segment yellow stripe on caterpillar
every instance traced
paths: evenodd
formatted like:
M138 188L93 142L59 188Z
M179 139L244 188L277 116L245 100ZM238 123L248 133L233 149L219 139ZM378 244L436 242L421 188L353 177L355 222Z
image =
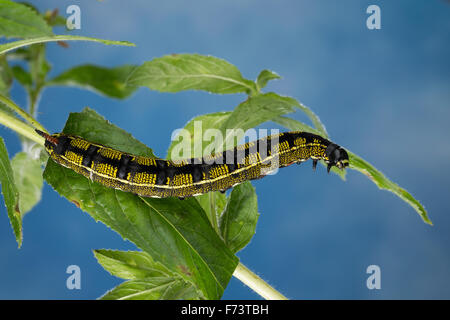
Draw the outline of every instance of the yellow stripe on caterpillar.
M53 161L106 186L148 197L178 197L182 198L214 191L223 191L247 180L259 179L279 168L313 159L313 168L315 168L318 160L324 160L327 164L327 172L334 166L343 169L349 165L348 154L343 148L315 134L297 131L283 133L267 137L238 146L233 149L201 158L172 161L134 155L116 150L109 147L87 141L77 136L62 134L49 135L37 130L46 140L45 147ZM210 163L212 159L221 163Z

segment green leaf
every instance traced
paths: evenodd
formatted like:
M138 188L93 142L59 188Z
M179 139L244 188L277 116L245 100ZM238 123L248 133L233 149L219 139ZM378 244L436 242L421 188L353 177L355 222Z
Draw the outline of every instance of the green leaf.
M219 224L222 237L229 248L234 253L242 249L248 244L255 233L256 225L259 216L257 206L257 196L254 188L248 180L246 182L235 187L233 189L230 195Z
M274 93L266 93L247 98L248 99L237 106L227 120L222 123L221 130L224 134L224 146L228 149L234 147L238 141L243 137L243 132L251 128L253 128L267 121L270 121L279 116L296 111L294 108L298 103L295 99L278 95ZM240 131L240 135L239 133L236 129Z
M126 41L117 41L100 39L88 37L81 36L65 35L58 35L54 36L50 36L33 38L22 40L15 41L0 45L0 55L16 49L34 44L41 43L63 41L88 41L99 42L108 45L116 45L131 46L135 46L134 44Z
M281 116L273 119L273 121L293 131L304 131L316 134L326 139L329 139L329 137L319 130L313 128L308 125L294 119L286 117ZM346 177L346 170L341 170L335 167L331 167L331 172L338 175L341 179L345 181ZM328 165L322 160L318 162L325 167Z
M233 148L244 135L245 131L267 121L269 121L281 115L292 112L297 104L297 100L287 97L283 97L273 93L259 94L248 99L236 107L233 112L223 112L204 115L195 118L188 122L183 131L176 136L168 151L169 157L178 159L182 158L199 157L210 152L204 152L205 146L215 142L215 146L212 149L216 152L222 151L224 148L229 149ZM208 216L213 226L215 217L211 209L210 195L202 195L196 197ZM203 133L210 129L216 129L219 128L219 132L223 138L218 141L204 141L204 137ZM215 202L216 216L222 212L224 204L226 200L226 196L216 191L214 197ZM178 143L182 142L182 149L190 144L191 153L187 156L183 156L179 154ZM189 139L185 144L179 138ZM242 129L237 131L234 129Z
M55 190L87 212L96 220L101 221L120 234L123 238L128 239L150 255L152 259L192 284L208 299L216 299L220 298L237 264L238 260L225 245L212 228L204 212L196 200L192 198L182 201L175 198L157 199L140 197L136 195L105 187L49 160L43 176ZM71 114L63 132L79 135L91 141L101 143L126 152L141 155L151 155L151 150L142 150L142 144L131 137L126 142L122 130L107 122L90 109L78 114Z
M203 209L208 217L211 223L214 224L213 219L218 220L225 207L227 200L226 194L217 191L208 193L196 196L196 198L199 204ZM213 206L211 205L211 198L214 197ZM215 210L211 210L214 206Z
M42 192L43 184L42 170L40 164L40 160L32 158L30 155L24 152L18 152L11 161L11 165L14 173L14 179L20 196L19 207L22 217L28 212L40 201Z
M184 299L196 299L204 296L199 292L197 292L192 284L185 282L182 278L171 272L161 264L154 261L147 253L139 251L128 251L106 250L94 250L95 256L100 264L109 272L114 276L126 279L139 280L134 282L126 282L113 289L103 296L102 299L121 299L125 298L144 299L167 299L171 298ZM172 283L168 286L164 285L156 288L155 283ZM136 285L137 283L144 284L143 286ZM149 296L149 288L152 292Z
M20 249L22 242L23 235L22 232L22 218L19 207L19 193L14 180L14 175L3 138L0 137L0 179L2 188L2 192L8 215L17 242Z
M261 71L257 78L257 80L256 82L259 88L261 89L265 87L270 80L280 79L281 77L277 74L276 73L266 69Z
M161 264L154 261L148 253L140 251L122 251L101 249L99 250L94 250L94 254L97 260L103 267L106 270L116 277L127 279L138 279L156 277L166 277L175 275Z
M177 159L203 156L211 152L204 152L212 149L216 152L223 150L225 145L228 149L233 148L244 135L245 131L260 124L273 119L283 114L293 112L294 108L297 104L297 100L287 97L283 97L273 93L259 94L248 99L236 107L233 112L221 112L203 115L195 118L189 121L181 132L177 134L168 151L168 157L172 159ZM206 194L196 197L202 207L211 221L215 218L211 211L210 194ZM215 191L214 195L216 212L216 216L222 213L226 199L226 195ZM208 141L204 138L204 134L209 129L219 129L219 132L223 138L218 141ZM205 151L205 147L215 142L214 148L209 148ZM191 151L186 155L180 154L183 149ZM235 132L234 129L242 129Z
M7 0L0 0L0 36L4 36L8 38L14 37L21 38L26 38L46 36L50 36L53 34L50 26L46 22L44 18L28 6L23 4L17 3Z
M198 294L193 286L188 282L179 277L153 277L150 278L126 281L110 291L100 298L103 300L181 300L179 299L188 300L199 299Z
M68 70L57 76L46 83L46 85L55 85L74 86L89 89L109 97L123 99L131 95L138 87L126 86L126 79L135 68L135 66L127 65L111 68L102 67L93 65L81 65Z
M223 123L228 119L232 112L219 112L202 115L194 118L187 123L184 128L177 133L173 139L167 153L167 159L178 160L185 158L192 158L205 156L209 148L205 148L215 141L213 140L209 140L210 137L206 137L208 130L213 129L220 129Z
M222 124L226 121L231 114L231 112L219 112L199 116L194 118L188 122L185 126L174 138L168 150L168 159L177 160L185 158L194 158L203 156L209 154L206 147L210 144L215 142L204 139L204 134L207 134L208 130L220 128ZM195 197L205 212L212 225L214 225L214 221L222 212L226 203L226 195L219 192L214 192L214 203L215 211L211 212L211 197L210 193L201 195Z
M384 189L390 191L399 197L404 201L410 205L420 216L425 223L432 225L432 223L428 216L427 212L421 203L418 201L409 193L404 189L400 187L395 183L391 181L382 173L374 167L369 163L353 153L348 151L349 157L350 166L348 167L351 169L357 170L365 175L381 189Z
M12 67L12 72L14 76L14 77L22 86L27 87L31 87L33 82L31 77L30 73L25 70L20 66L18 65L16 65Z
M288 117L282 116L280 116L273 119L274 122L279 124L285 127L290 130L295 131L304 131L316 134L328 139L327 136L324 136L323 133L316 129L304 123L294 119Z
M85 108L81 113L71 113L63 131L68 134L78 135L90 141L106 145L115 149L143 156L154 157L153 151L144 144L137 140L129 133L124 130L113 125L93 110L89 108ZM113 131L113 138L110 136L112 135L111 131Z
M350 163L349 168L361 172L374 182L380 189L385 189L392 192L413 207L421 217L425 223L432 224L424 207L410 194L405 190L401 188L396 184L388 179L379 171L369 163L347 149L346 150L349 155L349 161ZM284 117L279 117L274 121L292 130L306 131L321 135L318 131L296 120ZM332 171L345 179L344 171L342 171L333 167ZM326 166L322 160L321 163Z
M5 56L0 56L0 94L4 95L5 96L9 96L9 92L13 81L13 73L11 69Z
M138 67L128 80L129 84L135 86L145 86L153 90L164 92L177 92L185 90L203 90L213 93L224 94L245 92L249 94L254 94L257 90L254 82L243 78L239 70L233 65L224 60L215 57L196 54L175 54L151 60Z
M328 139L328 134L325 127L321 122L319 118L313 111L296 100L294 99L296 104L295 106L307 115L313 124L315 128L320 134L323 137Z
M299 102L295 99L294 98L290 98L292 103L295 107L299 109L308 116L314 126L314 132L315 131L320 135L325 138L328 138L328 134L325 127L321 122L318 116L309 108Z

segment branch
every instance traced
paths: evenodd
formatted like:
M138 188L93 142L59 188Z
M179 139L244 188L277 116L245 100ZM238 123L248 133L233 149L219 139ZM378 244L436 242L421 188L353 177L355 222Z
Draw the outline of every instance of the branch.
M16 118L0 110L0 123L13 130L23 136L37 143L42 146L44 146L45 139L37 134L33 128L27 124Z
M241 263L239 263L234 272L233 275L234 276L253 290L265 299L268 300L288 300L287 298L268 284L258 276Z

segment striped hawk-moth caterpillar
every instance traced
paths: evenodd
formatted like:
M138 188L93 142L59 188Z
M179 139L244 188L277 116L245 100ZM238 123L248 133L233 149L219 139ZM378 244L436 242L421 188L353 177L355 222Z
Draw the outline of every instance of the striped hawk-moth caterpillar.
M314 170L319 160L323 160L327 165L328 173L333 166L343 169L349 165L348 153L340 146L318 135L306 132L298 131L287 132L268 136L253 142L247 143L225 151L201 158L195 158L176 161L134 155L116 150L106 146L88 141L80 137L61 133L50 135L38 130L35 131L45 138L45 148L53 161L107 187L114 188L146 197L155 197L159 198L172 197L184 198L214 191L224 191L247 180L259 179L279 168L312 159Z

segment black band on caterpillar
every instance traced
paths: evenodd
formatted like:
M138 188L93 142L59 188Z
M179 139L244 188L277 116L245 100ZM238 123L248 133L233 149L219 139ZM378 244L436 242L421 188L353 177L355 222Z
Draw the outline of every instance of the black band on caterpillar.
M324 160L327 165L328 173L333 166L343 169L349 165L348 153L341 147L315 134L297 131L283 133L266 137L211 156L175 161L138 156L122 152L103 145L90 142L79 137L60 133L50 135L36 129L36 132L45 138L45 147L53 161L105 186L118 189L147 197L177 197L182 198L202 194L213 191L223 191L247 180L259 179L279 168L312 159L314 170L318 160Z

